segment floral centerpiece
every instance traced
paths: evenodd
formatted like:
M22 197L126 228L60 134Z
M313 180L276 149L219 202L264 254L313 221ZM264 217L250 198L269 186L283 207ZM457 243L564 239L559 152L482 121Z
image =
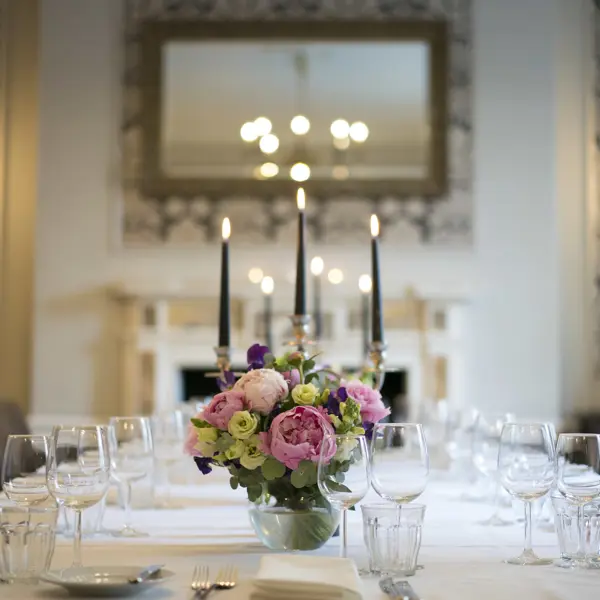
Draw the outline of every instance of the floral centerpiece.
M374 424L389 414L378 392L360 380L344 381L330 371L318 368L314 356L307 359L299 352L294 351L276 359L266 347L255 344L247 351L249 370L236 381L231 372L218 382L221 390L190 423L185 452L192 455L200 471L207 476L215 466L225 468L230 472L230 484L233 489L244 488L252 505L250 512L251 522L262 541L274 550L291 549L308 550L320 547L336 531L339 515L320 493L317 483L317 467L323 439L328 434L369 434ZM350 459L334 447L329 458L336 461L336 478L342 491L344 474Z

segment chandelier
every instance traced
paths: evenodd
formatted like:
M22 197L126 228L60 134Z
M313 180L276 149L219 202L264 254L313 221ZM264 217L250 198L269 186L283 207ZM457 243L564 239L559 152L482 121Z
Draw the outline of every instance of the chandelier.
M297 182L307 181L311 176L311 155L307 142L307 136L311 130L311 123L304 109L307 105L308 58L304 52L299 52L294 55L294 66L297 82L297 114L290 119L289 126L291 131L297 138L292 151L286 156L281 157L280 140L274 130L272 121L267 116L260 116L251 121L244 122L240 129L240 137L246 144L256 144L266 160L254 169L255 178L268 179L278 176L281 169L287 168L291 179ZM354 144L361 144L368 140L369 134L368 126L362 121L349 122L347 119L339 117L332 121L329 129L332 146L336 151L345 152ZM333 166L332 171L333 178L342 179L348 176L348 167Z

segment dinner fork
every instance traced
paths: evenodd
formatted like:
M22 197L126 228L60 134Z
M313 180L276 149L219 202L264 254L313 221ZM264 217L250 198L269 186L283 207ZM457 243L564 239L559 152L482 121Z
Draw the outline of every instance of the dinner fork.
M210 581L208 566L196 566L193 572L192 583L191 587L195 593L197 600L201 600L207 597L213 590L226 590L234 588L237 583L237 579L238 571L236 567L230 565L220 568L213 584Z

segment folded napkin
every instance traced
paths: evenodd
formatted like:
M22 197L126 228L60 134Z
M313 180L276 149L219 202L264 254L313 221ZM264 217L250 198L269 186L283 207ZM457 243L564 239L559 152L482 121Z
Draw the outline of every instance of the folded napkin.
M362 600L362 585L355 564L350 559L312 556L288 555L267 555L262 557L258 573L253 582L254 588L250 600L272 600L285 598L287 600Z

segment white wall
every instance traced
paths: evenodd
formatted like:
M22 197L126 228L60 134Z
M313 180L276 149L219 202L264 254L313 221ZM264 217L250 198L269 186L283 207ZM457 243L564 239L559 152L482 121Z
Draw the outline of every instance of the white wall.
M466 374L473 379L468 400L494 408L519 408L531 401L531 410L552 417L560 407L560 333L558 288L560 275L556 206L558 200L556 116L563 109L572 114L567 101L559 103L556 88L563 63L556 43L563 14L557 9L563 0L476 0L475 96L476 252L436 249L405 251L389 246L384 252L385 294L399 296L406 284L413 284L422 292L471 296L475 330ZM120 0L43 0L42 9L40 108L41 125L35 319L34 409L38 414L79 412L105 415L117 410L117 351L114 333L118 322L104 291L107 286L125 282L131 285L203 285L216 291L218 267L214 248L191 250L122 250L114 242L118 229L119 184L120 62ZM257 293L244 278L249 267L273 259L273 249L236 248L232 287L242 294ZM321 249L327 261L356 274L368 270L368 249ZM291 247L278 250L272 273L282 282L293 262ZM277 289L276 305L291 306L292 287L283 285ZM353 293L354 281L345 288L332 290L332 297Z
M587 102L591 93L590 48L590 3L578 0L478 0L475 4L475 196L476 200L474 261L475 289L471 319L468 383L471 401L489 410L511 410L521 415L552 418L575 405L584 407L589 376L586 329L589 324L589 309L585 310L586 275L585 271L587 164L588 140Z

